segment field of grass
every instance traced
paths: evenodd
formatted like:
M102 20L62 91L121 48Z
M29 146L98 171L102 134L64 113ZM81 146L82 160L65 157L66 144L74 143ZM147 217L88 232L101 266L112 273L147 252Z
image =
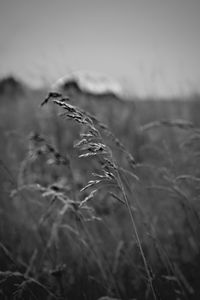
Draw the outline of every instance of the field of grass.
M73 99L66 103L62 97L50 97L45 105L40 105L48 94L48 89L39 91L28 91L17 97L6 95L0 97L0 266L0 299L65 299L74 300L121 299L162 299L167 300L200 299L200 117L200 96L183 99L158 100L150 99L125 102L106 99Z

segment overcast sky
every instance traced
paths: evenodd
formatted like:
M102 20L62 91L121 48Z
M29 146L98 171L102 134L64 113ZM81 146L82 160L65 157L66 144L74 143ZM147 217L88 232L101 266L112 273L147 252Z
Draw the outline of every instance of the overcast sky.
M50 82L70 71L85 70L100 72L121 80L128 89L137 94L144 95L152 94L161 95L183 94L192 91L200 91L200 0L57 0L0 0L0 76L13 73L33 82L37 82L44 79Z

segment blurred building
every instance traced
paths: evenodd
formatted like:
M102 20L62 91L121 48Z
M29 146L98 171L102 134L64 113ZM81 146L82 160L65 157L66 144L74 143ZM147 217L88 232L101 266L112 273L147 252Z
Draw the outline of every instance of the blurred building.
M117 100L122 99L123 95L123 91L121 86L119 83L108 77L94 73L88 72L82 72L73 72L61 78L54 84L52 88L57 91L60 91L65 94L71 99L74 100L76 97L77 99L75 100L87 98L87 100L92 100L90 99L97 100Z

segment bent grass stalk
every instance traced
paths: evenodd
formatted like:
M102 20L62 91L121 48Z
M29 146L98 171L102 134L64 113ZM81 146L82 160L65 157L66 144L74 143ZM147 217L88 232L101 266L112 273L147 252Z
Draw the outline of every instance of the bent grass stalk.
M125 191L120 175L118 171L117 170L118 178L118 182L121 189L126 206L128 210L129 215L131 220L132 226L134 233L142 258L144 264L148 279L150 287L151 288L154 299L158 299L157 298L153 285L152 281L152 277L150 273L148 264L143 250L139 235L137 228L132 211L131 207L129 203L128 198Z
M92 156L101 157L103 161L104 165L103 171L105 175L96 174L94 175L98 176L98 180L94 180L89 182L82 190L95 186L103 181L103 180L107 182L112 180L116 181L116 185L121 191L123 198L122 202L126 205L130 218L134 235L143 261L148 280L148 283L152 292L153 298L156 300L157 298L155 290L152 282L152 278L146 257L143 250L142 245L136 223L135 222L133 214L120 174L119 169L117 165L114 160L112 151L110 147L105 144L101 134L96 127L97 124L105 132L107 136L111 138L122 152L125 153L131 165L135 165L135 161L131 154L127 151L123 145L109 130L106 126L97 120L97 119L86 112L70 104L65 102L63 98L59 95L59 99L50 93L48 97L42 104L42 105L46 104L50 99L55 104L62 108L67 112L62 114L62 116L66 116L68 119L72 119L88 129L88 133L82 134L82 139L75 146L79 148L83 151L88 151L80 155L80 157L87 157ZM90 201L92 197L88 197L80 203L80 206L84 205L89 198ZM94 195L99 188L93 192ZM113 174L116 173L116 176Z

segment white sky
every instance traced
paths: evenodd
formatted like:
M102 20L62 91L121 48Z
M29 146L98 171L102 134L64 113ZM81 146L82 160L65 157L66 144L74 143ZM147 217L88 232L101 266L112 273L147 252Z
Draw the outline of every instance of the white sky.
M106 74L122 81L130 91L140 95L147 95L152 94L168 96L175 94L182 94L200 90L200 0L56 0L0 0L0 76L12 73L16 74L32 82L37 82L43 79L51 82L71 70L89 70Z

